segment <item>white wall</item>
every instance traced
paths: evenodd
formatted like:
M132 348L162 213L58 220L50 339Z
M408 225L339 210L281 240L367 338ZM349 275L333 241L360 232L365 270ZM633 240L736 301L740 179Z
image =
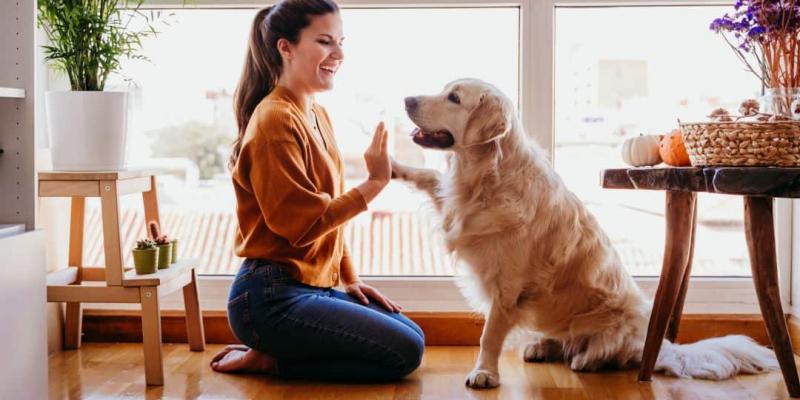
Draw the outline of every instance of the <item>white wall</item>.
M4 260L0 265L0 332L0 351L4 367L0 369L0 399L43 399L47 397L47 354L45 346L45 302L46 295L44 271L42 267L45 262L43 231L30 231L0 238L0 256Z

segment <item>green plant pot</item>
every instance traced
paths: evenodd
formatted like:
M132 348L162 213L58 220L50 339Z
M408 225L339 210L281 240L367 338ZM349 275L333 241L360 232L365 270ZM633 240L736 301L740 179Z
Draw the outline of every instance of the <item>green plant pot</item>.
M156 272L158 259L158 251L157 247L152 249L140 250L134 249L133 254L135 269L137 274L151 274Z
M172 247L171 252L171 263L173 264L177 262L178 244L178 239L171 239L171 243Z
M172 243L164 245L157 245L158 251L158 269L164 269L169 267L172 256L171 254L172 248Z

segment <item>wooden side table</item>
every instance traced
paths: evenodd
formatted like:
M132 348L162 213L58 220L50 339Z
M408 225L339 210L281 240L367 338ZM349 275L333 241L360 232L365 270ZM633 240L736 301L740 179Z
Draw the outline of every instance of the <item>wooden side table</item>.
M694 247L696 220L696 192L704 192L744 196L745 233L748 245L752 275L761 311L789 393L793 397L800 397L800 383L779 292L773 221L773 198L800 198L800 168L724 167L703 168L638 168L605 170L602 174L603 188L658 190L666 190L666 241L661 275L650 318L639 377L643 381L650 380L665 333L670 341L676 338L689 280Z
M81 303L141 303L146 384L151 385L162 385L164 380L161 344L161 327L159 297L179 289L183 289L188 341L191 351L202 351L205 347L205 342L197 288L195 267L198 261L192 259L182 260L153 274L139 275L132 269L123 267L123 253L131 249L122 249L120 229L119 195L142 193L146 223L150 221L160 222L158 208L156 178L154 173L147 171L120 171L116 172L39 172L38 197L71 197L71 211L69 245L69 267L48 274L47 296L48 302L66 302L64 345L65 349L78 349L81 343ZM82 256L85 203L86 197L99 197L101 201L105 260L106 266L84 266Z

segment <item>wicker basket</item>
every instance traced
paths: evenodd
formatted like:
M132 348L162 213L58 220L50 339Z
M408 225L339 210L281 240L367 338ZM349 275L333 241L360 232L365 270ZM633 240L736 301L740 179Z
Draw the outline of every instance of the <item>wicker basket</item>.
M686 149L693 166L772 166L791 167L800 166L800 122L790 121L780 122L722 122L684 123L680 124Z

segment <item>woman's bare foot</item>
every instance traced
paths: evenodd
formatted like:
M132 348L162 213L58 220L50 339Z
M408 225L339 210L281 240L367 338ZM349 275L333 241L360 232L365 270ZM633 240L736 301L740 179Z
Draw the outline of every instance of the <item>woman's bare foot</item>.
M232 372L251 372L272 374L275 370L276 360L269 356L258 352L243 345L229 345L215 355L210 364L215 371L227 373Z

